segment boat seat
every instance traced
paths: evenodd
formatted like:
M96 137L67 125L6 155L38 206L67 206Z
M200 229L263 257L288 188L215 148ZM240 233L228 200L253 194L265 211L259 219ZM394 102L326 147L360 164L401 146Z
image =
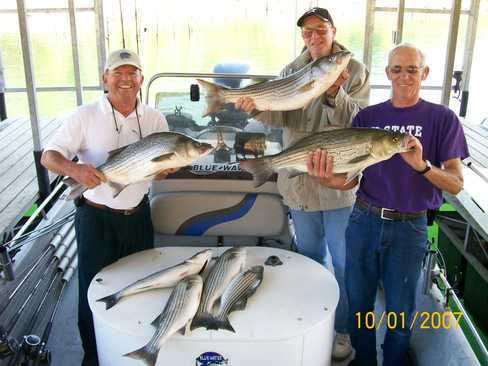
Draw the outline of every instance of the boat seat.
M269 240L281 241L278 237L282 236L289 237L288 220L287 211L279 195L268 193L240 192L189 191L160 193L151 197L151 208L153 225L157 240L155 245L176 245L180 244L185 245L256 245L262 244Z

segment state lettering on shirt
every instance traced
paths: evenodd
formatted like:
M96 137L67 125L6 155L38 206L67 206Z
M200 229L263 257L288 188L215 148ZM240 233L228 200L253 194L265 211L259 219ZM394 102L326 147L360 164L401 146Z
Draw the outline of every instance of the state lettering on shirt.
M390 124L392 125L385 125L382 129L394 131L395 132L408 133L414 136L419 138L422 137L423 126L419 125L396 125ZM380 127L373 127L376 128L382 128Z

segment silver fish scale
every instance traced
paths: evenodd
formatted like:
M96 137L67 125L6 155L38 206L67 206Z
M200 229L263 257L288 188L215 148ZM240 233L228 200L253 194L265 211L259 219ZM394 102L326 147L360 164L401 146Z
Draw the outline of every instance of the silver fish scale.
M155 351L159 350L159 342L162 337L167 334L168 331L171 327L177 317L179 316L185 302L186 297L185 295L190 282L186 281L180 281L173 290L166 304L161 316L159 324L157 330L153 336L148 344L151 350Z
M100 170L108 174L112 172L116 173L118 169L123 169L141 163L141 161L147 160L174 151L177 142L181 135L172 134L164 138L164 141L161 141L162 135L161 133L155 133L142 140L127 146L127 148L123 150L107 162L100 166Z
M225 291L222 297L221 304L222 304L216 317L216 318L221 320L227 315L234 304L244 296L249 289L256 285L259 280L256 273L252 271L247 271L232 280L228 287Z
M318 136L322 134L311 136L305 141L301 140L295 145L278 154L269 157L272 165L279 169L288 167L298 163L304 164L308 156L309 152L314 151L318 148L322 148L327 149L327 152L334 157L334 165L342 164L347 162L356 157L371 153L372 141L373 135L366 133L359 137L344 136L344 133L338 133L333 136Z
M312 70L317 67L316 63L320 62L318 59L317 61L309 64L293 74L283 78L268 81L263 86L262 83L254 84L238 90L226 89L222 90L221 92L227 102L232 102L243 96L252 96L256 101L269 99L274 100L295 94L297 89L310 82L314 77Z
M216 268L213 269L205 282L203 293L198 312L207 310L211 312L212 309L206 309L210 305L214 305L209 303L210 299L215 292L219 284L223 281L224 275L228 270L230 261L230 255L221 261L216 262Z

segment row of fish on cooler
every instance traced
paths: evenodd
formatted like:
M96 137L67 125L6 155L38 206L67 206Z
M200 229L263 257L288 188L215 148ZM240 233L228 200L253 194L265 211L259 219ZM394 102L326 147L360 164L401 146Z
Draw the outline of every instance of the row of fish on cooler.
M183 334L200 327L208 329L224 329L236 332L229 321L228 316L233 310L244 310L248 299L260 285L263 279L263 266L256 266L244 271L247 250L243 247L232 247L224 252L217 260L204 281L201 275L212 259L212 251L208 249L200 252L178 264L154 273L127 286L116 293L97 300L106 304L107 310L116 305L122 298L152 289L174 287L162 312L151 324L156 330L149 342L141 348L123 355L144 361L148 365L155 365L159 351L164 343L175 333L179 331ZM220 298L220 304L216 305Z

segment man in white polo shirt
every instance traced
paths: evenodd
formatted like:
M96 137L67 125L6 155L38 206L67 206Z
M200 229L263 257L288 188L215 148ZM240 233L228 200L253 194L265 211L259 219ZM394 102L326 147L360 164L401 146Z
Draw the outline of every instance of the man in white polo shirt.
M153 247L153 230L148 199L149 182L133 184L124 189L117 197L113 198L103 173L95 168L106 160L110 151L138 141L149 134L168 130L168 125L163 115L156 110L142 104L137 98L143 79L140 60L138 55L129 50L123 49L111 53L108 58L103 76L103 81L108 91L97 102L79 107L70 115L45 148L41 162L48 169L60 175L69 176L84 186L89 188L77 202L75 225L78 248L79 292L78 324L85 354L82 365L98 365L92 315L88 305L87 292L90 283L94 276L104 267L127 255ZM155 179L161 179L174 170L161 172ZM74 156L78 157L78 164L71 161Z

